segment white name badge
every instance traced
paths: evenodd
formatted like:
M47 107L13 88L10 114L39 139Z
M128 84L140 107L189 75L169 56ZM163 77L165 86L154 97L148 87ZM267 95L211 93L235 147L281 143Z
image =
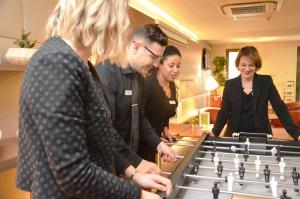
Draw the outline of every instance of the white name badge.
M132 94L132 90L125 90L125 96L131 96Z
M177 103L173 100L171 100L170 99L169 104L175 104Z

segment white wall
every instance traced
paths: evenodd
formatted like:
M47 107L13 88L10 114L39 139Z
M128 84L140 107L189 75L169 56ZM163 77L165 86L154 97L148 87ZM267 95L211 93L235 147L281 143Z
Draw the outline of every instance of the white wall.
M259 51L262 58L262 67L260 71L257 72L260 74L265 74L272 75L275 84L282 97L284 85L285 81L291 80L296 83L297 57L297 47L299 43L296 41L287 41L285 42L266 42L262 43L230 44L226 44L214 45L212 46L213 52L213 57L218 56L226 56L226 49L233 49L240 48L247 45L254 45Z
M55 6L57 2L57 0L23 0L24 25L25 30L32 32L31 36L33 40L37 40L40 42L44 41L45 37L45 28L48 18Z
M23 16L22 1L20 0L1 0L0 3L0 25L1 23L0 30L0 52L2 61L3 63L3 58L6 51L7 51L8 47L13 45L13 39L9 39L6 37L13 38L17 38L21 29L23 28Z
M26 32L31 32L30 39L33 40L37 40L40 42L44 42L45 32L45 28L46 22L57 1L58 0L0 0L0 51L2 64L5 63L4 56L8 48L15 47L14 40L20 37L21 29L25 28ZM16 132L18 127L18 107L19 91L23 76L23 72L6 72L0 71L0 128L2 131L2 138L4 139L16 136Z
M207 93L204 89L204 83L209 71L203 70L201 66L202 66L202 48L210 48L210 44L208 42L202 41L195 43L189 40L189 44L187 48L174 45L178 47L182 55L182 60L180 72L178 79L176 83L178 87L178 94L179 104L177 110L177 118L171 121L173 123L181 123L186 121L197 114L198 114L198 109L207 106Z
M7 138L14 137L16 136L16 132L18 128L18 115L19 107L18 103L19 97L19 92L22 79L23 75L23 72L1 72L0 70L0 128L2 132L2 137L3 139Z
M23 4L22 0L1 0L0 3L0 25L1 23L0 30L0 36L17 37L18 33L23 26Z
M45 27L48 17L56 4L57 0L1 0L0 3L0 45L1 62L5 63L4 56L6 52L9 47L16 47L14 43L15 38L20 38L21 30L24 28L26 32L31 32L29 40L36 40L39 42L43 42L45 37Z

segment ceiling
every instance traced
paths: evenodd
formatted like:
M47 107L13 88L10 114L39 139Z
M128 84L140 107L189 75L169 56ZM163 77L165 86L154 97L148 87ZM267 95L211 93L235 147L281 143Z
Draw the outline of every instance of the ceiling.
M223 43L242 42L278 41L296 40L300 41L300 0L274 0L280 2L280 7L279 11L273 12L270 18L268 20L266 16L260 17L254 17L250 19L236 20L231 16L227 16L221 12L221 5L234 3L256 2L260 0L148 0L166 12L178 22L196 34L200 40L207 40L213 44Z

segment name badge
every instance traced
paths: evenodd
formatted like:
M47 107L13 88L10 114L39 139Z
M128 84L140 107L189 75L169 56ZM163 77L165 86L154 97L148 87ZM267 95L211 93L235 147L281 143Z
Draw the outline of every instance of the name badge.
M125 90L125 96L131 96L132 94L132 90Z
M177 103L173 100L171 100L170 99L169 104L175 104Z

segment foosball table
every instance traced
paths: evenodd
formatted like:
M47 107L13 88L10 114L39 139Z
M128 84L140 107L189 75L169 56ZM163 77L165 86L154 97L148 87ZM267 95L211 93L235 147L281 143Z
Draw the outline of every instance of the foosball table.
M279 198L286 199L291 198L295 199L300 198L300 186L298 182L300 179L300 143L293 141L286 141L274 140L269 136L265 134L253 133L236 133L231 137L210 137L203 131L199 131L197 138L185 137L179 137L172 147L178 152L178 160L176 164L172 163L162 163L161 168L164 175L171 179L174 188L172 194L169 198L194 199L204 198L207 199L218 199L245 198L249 199L260 198Z

